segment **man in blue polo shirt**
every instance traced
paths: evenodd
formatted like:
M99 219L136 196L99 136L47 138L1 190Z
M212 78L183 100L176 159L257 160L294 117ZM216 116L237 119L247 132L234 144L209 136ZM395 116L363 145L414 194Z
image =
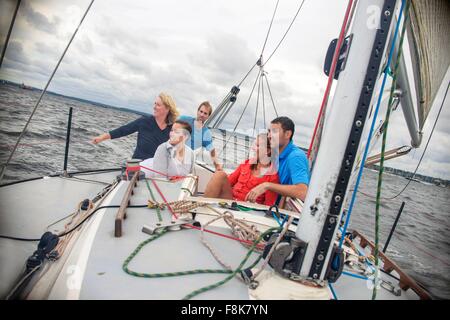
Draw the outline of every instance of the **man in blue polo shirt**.
M205 125L204 127L204 122L208 119L212 112L212 107L208 101L204 101L199 105L196 118L189 116L184 115L179 117L179 120L184 121L190 124L192 129L192 133L190 139L186 140L186 144L193 150L203 147L210 153L215 169L219 171L222 170L222 166L218 161L216 157L216 153L214 148L212 139L212 135L209 129Z
M303 201L305 200L310 178L310 172L307 158L304 152L293 143L292 140L295 130L295 126L292 120L287 117L279 117L271 121L269 132L269 138L271 142L272 148L276 147L277 141L278 140L279 151L278 170L279 179L281 184L267 183L263 183L252 189L248 194L246 200L253 202L259 195L268 190L275 192L281 195L299 199Z

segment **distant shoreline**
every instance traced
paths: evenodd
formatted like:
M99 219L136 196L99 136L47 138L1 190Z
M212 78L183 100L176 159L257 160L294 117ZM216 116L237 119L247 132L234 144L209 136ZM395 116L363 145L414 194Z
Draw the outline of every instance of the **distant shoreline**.
M85 99L65 95L57 93L51 91L47 91L46 93L57 96L85 103L88 103L99 107L117 110L119 111L137 114L139 115L146 116L151 114L139 111L122 107L118 107ZM415 181L428 183L443 187L450 187L450 181L433 177L422 175L417 173L412 180ZM411 172L389 167L384 167L384 171L388 173L393 174L397 176L401 176L407 179L411 179L413 177L413 173ZM4 79L0 79L0 84L5 85L9 85L17 87L22 89L42 92L42 89L36 88L31 86L20 84ZM370 165L365 167L367 168L377 170L380 168L376 165Z
M62 97L80 102L92 104L99 107L108 108L117 110L136 114L146 116L151 115L148 113L127 108L108 105L98 102L80 98L65 95L50 91L47 90L46 93L56 96ZM42 92L42 89L37 88L30 86L13 82L8 80L2 79L0 79L0 84L6 85L10 85L18 87L24 89L35 91Z

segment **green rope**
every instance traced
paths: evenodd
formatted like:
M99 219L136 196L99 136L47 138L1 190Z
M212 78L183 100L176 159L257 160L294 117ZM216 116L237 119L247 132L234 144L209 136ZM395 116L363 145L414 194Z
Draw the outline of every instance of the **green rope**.
M376 200L375 229L375 246L374 250L375 266L376 271L375 274L374 284L372 295L372 300L376 300L377 290L378 275L379 257L379 228L380 212L381 197L382 177L384 170L384 157L386 146L386 141L389 121L393 102L397 79L397 73L399 66L400 61L402 54L402 47L404 39L406 28L408 22L409 14L410 1L407 1L405 9L405 17L403 25L402 30L401 36L399 44L399 51L397 55L396 63L392 72L392 83L391 87L389 100L384 123L383 125L384 127L382 140L380 164L379 170ZM388 70L390 70L388 65Z
M241 211L253 211L253 209L240 205L237 205L238 209Z
M193 196L193 194L191 190L187 188L183 187L179 189L182 190L183 190L188 192L190 196Z
M151 197L154 203L158 203L157 202L154 195L152 190L149 184L147 179L145 179L145 181ZM160 213L160 209L157 205L156 209L159 222L163 221L162 220L161 211Z
M282 229L278 227L279 228L271 228L262 234L260 236L253 244L246 256L239 266L235 271L224 269L197 269L186 271L159 273L145 273L133 271L128 268L129 263L131 262L142 249L145 246L149 243L159 238L169 231L165 229L146 240L140 243L137 247L123 263L122 268L126 273L132 276L146 278L157 278L172 277L199 274L211 274L215 273L224 274L231 274L227 278L213 285L199 289L187 295L184 299L189 299L201 293L217 287L225 283L235 276L239 272L243 270L241 269L248 259L258 243L260 242L263 237L270 233ZM252 268L258 264L262 257L260 254L257 259L248 267L244 269Z
M214 284L207 286L201 288L192 292L184 297L183 300L189 300L195 296L213 289L218 287L224 284L234 277L237 273L242 271L243 266L249 258L251 254L254 250L257 244L268 234L274 231L280 231L282 227L275 227L267 230L258 237L253 243L247 254L238 267L228 276L224 279ZM259 261L261 257L261 254L257 261L250 266L250 269L254 267Z
M133 271L128 268L129 263L133 260L142 249L145 246L149 243L159 238L163 235L169 231L165 229L160 232L152 236L148 239L140 243L137 247L123 263L122 268L127 274L137 277L148 278L152 278L173 277L178 276L198 274L213 273L228 273L227 270L219 269L220 270L208 269L202 269L186 271L175 272L159 273L145 273L137 272Z

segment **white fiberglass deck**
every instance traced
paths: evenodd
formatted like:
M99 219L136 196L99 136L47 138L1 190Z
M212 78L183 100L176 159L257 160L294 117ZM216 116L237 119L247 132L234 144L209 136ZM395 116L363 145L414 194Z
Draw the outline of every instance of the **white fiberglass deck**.
M142 227L158 221L155 210L144 208L127 208L127 218L123 224L123 235L119 238L114 237L114 224L117 207L98 210L76 234L76 241L67 247L65 254L55 262L48 262L41 272L37 274L28 289L26 298L31 299L181 299L193 291L227 278L227 274L201 274L159 278L143 278L131 276L123 271L122 266L125 260L141 242L150 237L141 231ZM102 189L103 185L58 178L50 178L0 188L0 197L3 202L1 232L8 235L39 238L49 224L73 211L81 200L95 196ZM145 273L160 273L184 271L199 269L223 269L200 240L200 231L184 228L178 231L170 231L144 247L129 265L130 270ZM0 239L1 281L3 297L8 292L17 280L27 258L36 248L37 242L22 242ZM225 262L236 268L249 250L237 241L206 233L205 237ZM372 291L365 280L342 275L333 286L338 299L370 299ZM222 286L198 295L193 299L251 299L253 293L242 281L234 278ZM234 212L235 217L256 225L262 231L277 224L275 220L258 211ZM179 200L181 182L156 181L168 201ZM302 290L300 285L289 280L280 280L287 291L285 295L275 292L268 298L286 299L302 297L295 292ZM145 205L150 197L145 182L140 180L131 199L131 205ZM102 205L119 205L129 182L121 182L103 201ZM418 299L411 290L403 291L399 298L383 288L378 291L377 299ZM196 220L204 224L217 215L206 208L197 208ZM230 228L220 220L206 228L231 236ZM88 178L109 182L115 179L116 173L92 175ZM168 221L172 215L166 208L162 213L163 220ZM245 265L250 265L258 256L254 252ZM383 279L396 285L395 279L382 275ZM152 187L156 200L162 202L156 190ZM332 298L330 290L325 298ZM61 228L62 223L50 229Z

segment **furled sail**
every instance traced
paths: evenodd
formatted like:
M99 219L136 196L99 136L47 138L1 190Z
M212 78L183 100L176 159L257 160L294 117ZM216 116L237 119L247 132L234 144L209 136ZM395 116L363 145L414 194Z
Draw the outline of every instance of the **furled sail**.
M419 101L418 106L419 128L422 129L437 93L450 64L450 1L446 0L413 0L411 5L410 16L411 25L409 31L409 35L413 40L411 44L411 53L416 76L415 83Z

